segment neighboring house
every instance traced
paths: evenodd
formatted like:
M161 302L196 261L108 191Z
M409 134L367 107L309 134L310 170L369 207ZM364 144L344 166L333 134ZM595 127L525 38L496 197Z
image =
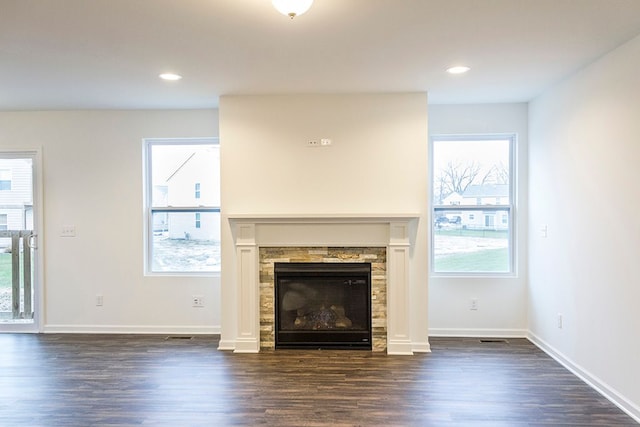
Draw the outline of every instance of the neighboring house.
M33 208L32 185L32 166L28 160L20 159L0 159L0 230L24 230L33 228Z
M483 185L471 185L461 194L454 192L448 195L443 201L443 205L457 206L462 205L466 206L485 205L509 205L509 185L505 184L485 184ZM479 209L474 211L462 210L457 211L453 210L447 210L445 223L450 223L457 224L464 228L475 229L508 230L509 218L508 211L484 211ZM442 224L442 220L436 219L437 223Z
M211 158L204 150L195 149L166 180L166 194L167 206L182 207L188 206L197 207L214 207L219 206L219 178L214 167L210 164ZM168 236L174 239L209 240L220 240L219 214L207 212L172 213L166 217ZM165 191L157 187L153 191ZM160 224L154 222L154 228Z
M442 203L444 205L458 205L462 204L463 200L462 196L458 193L454 192L445 197Z
M509 184L484 184L482 185L469 185L462 195L462 205L495 205L508 204L509 194Z
M509 202L509 185L505 184L485 184L483 185L470 185L462 194L462 205L507 205ZM461 223L463 227L474 229L508 230L509 226L509 215L507 210L503 211L466 211L461 214Z

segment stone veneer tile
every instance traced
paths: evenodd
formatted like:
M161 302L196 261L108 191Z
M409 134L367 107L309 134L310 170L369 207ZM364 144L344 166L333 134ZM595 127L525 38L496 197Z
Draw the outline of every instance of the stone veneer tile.
M386 247L261 247L259 251L260 303L260 347L266 349L271 349L275 348L274 317L274 262L325 262L329 263L352 262L371 262L372 272L371 284L372 294L372 351L385 351L387 346L386 313L386 289L387 285L386 272Z

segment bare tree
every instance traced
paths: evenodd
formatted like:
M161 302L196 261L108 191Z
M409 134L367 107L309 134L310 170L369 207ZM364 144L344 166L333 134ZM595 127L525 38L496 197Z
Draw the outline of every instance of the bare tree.
M455 192L462 195L469 186L473 184L483 185L490 184L509 184L509 168L502 162L495 164L488 170L484 169L481 164L475 161L465 163L449 161L445 167L439 170L435 178L434 187L434 198L437 204L442 204L444 199Z
M498 164L494 164L482 179L481 184L509 184L509 169L502 161Z
M447 182L444 174L440 173L435 178L434 186L436 203L441 205L444 199L449 193Z
M449 195L455 192L461 194L474 182L482 170L481 166L478 162L474 162L463 164L450 161L445 168L440 170L436 178L436 183L439 193L440 202Z

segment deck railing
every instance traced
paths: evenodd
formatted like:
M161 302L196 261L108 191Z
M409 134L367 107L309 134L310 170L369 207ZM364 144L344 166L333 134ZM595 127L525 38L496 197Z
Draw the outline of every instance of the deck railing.
M35 235L32 230L6 230L0 232L0 238L7 238L11 239L11 286L12 290L11 305L13 319L33 319L32 284L32 258L31 249L35 249ZM21 311L21 296L23 300L22 309ZM22 269L21 264L20 256L22 256ZM21 285L21 271L22 273L22 288Z

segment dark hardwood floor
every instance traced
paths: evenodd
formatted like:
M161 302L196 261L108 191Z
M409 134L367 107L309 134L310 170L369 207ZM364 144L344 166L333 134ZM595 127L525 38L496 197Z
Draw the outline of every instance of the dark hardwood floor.
M217 351L217 337L197 336L192 339L168 339L164 336L135 335L37 335L0 334L0 426L223 426L227 425L318 426L630 426L638 424L525 339L511 339L506 343L482 343L477 339L431 339L433 353L412 356L390 356L366 351L288 350L246 355Z

